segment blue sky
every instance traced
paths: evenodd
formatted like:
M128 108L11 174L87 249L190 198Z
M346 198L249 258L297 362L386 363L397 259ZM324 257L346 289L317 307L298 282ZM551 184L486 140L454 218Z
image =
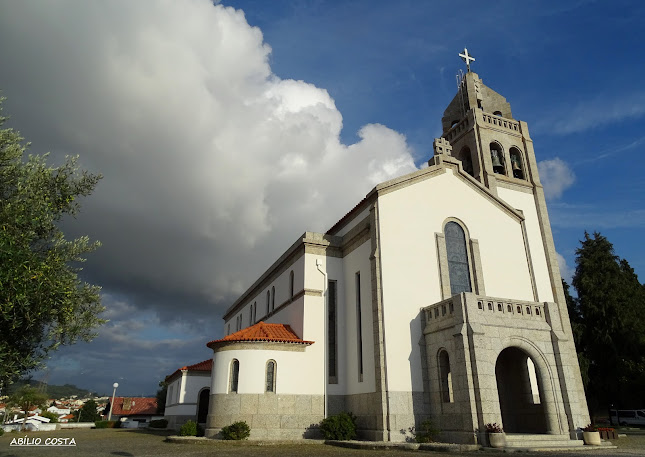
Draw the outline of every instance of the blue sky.
M31 153L52 152L53 162L68 154L80 154L82 166L105 176L78 219L64 222L69 235L87 234L104 245L87 259L83 277L102 286L108 322L94 342L60 349L37 376L55 383L71 383L105 393L119 380L121 395L153 394L159 380L179 367L209 358L205 343L222 335L221 313L305 230L325 231L379 181L408 172L430 159L433 139L440 135L441 114L456 92L455 74L465 67L457 55L466 47L477 59L472 67L487 85L508 98L515 118L527 121L541 167L555 241L567 278L575 267L575 251L585 231L601 231L642 278L645 273L645 249L641 240L645 225L645 157L645 91L639 77L644 73L645 3L632 1L596 2L458 2L384 1L222 1L54 2L0 0L0 85L11 124L32 142Z

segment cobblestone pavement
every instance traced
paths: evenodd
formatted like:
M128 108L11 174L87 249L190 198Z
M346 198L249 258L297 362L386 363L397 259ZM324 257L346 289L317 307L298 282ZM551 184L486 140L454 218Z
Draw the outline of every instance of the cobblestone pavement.
M479 456L484 455L493 457L500 454L490 450L456 453L447 453L420 451L392 450L363 450L349 449L315 443L280 443L236 442L208 441L186 444L167 443L164 440L167 433L137 430L94 429L96 430L64 430L49 432L34 432L26 434L6 433L0 439L0 457L112 457L116 456L129 457L213 457L243 457L336 456L363 457L407 456L422 455L432 457ZM601 457L645 457L645 434L628 436L613 442L620 447L616 449L597 451L583 450L567 452L531 453L532 456L569 457L573 455ZM39 442L40 446L11 446L12 440L26 437L32 445ZM65 437L70 442L74 438L75 446L44 446L45 443L65 444Z

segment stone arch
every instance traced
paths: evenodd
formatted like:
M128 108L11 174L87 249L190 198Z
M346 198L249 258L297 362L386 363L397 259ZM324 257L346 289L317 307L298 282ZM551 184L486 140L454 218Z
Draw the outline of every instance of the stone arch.
M558 391L558 381L554 369L545 355L532 341L522 337L514 336L501 341L501 348L496 357L495 372L500 403L500 412L502 416L502 422L504 422L504 416L500 391L500 380L498 376L497 363L502 353L508 349L515 349L521 352L533 362L536 374L540 400L539 406L534 403L534 410L542 410L541 414L544 419L543 423L535 422L531 425L522 427L529 429L524 433L539 433L558 434L566 432L561 415L561 401ZM510 430L505 423L505 431L512 433L518 433L515 426L511 425ZM522 364L525 360L520 359L518 363ZM539 428L539 431L533 431Z
M210 388L202 388L198 394L197 401L197 423L206 423L209 408L210 396Z
M523 158L523 154L520 148L513 146L509 150L509 154L511 165L511 170L514 177L518 179L526 179L526 169Z
M438 370L440 391L442 403L454 403L454 394L452 380L452 373L449 355L446 348L441 347L437 353L437 364Z
M238 393L239 375L239 359L233 359L230 366L229 389L229 393Z
M505 164L504 151L500 143L496 141L492 141L489 146L493 172L497 174L506 175L506 168Z

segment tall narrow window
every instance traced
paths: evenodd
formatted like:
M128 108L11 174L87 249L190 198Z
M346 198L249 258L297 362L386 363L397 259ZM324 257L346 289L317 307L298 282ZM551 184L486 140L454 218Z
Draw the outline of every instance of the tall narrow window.
M249 326L253 325L253 309L254 305L252 304L249 309Z
M336 323L337 307L337 285L336 281L330 280L328 283L328 328L327 332L328 346L328 373L329 383L333 384L337 384L337 327Z
M441 350L438 357L441 394L442 402L448 403L452 403L454 401L453 394L451 370L449 356L446 350Z
M276 376L276 362L273 360L268 360L266 367L266 392L275 392Z
M239 367L239 362L237 359L233 359L231 366L230 380L229 387L229 391L232 393L238 393Z
M363 358L362 335L362 324L361 301L361 281L360 272L357 272L355 276L356 296L356 306L357 328L357 338L358 372L358 376L359 382L363 382Z
M474 172L472 159L472 155L470 150L466 145L460 152L460 157L459 157L462 162L462 166L465 172L474 177Z
M274 311L275 309L275 287L273 286L271 290L271 311Z
M227 326L227 335L230 334L230 323L228 323Z
M271 291L267 290L266 299L266 315L268 315L270 311L270 292Z
M253 307L253 323L257 322L257 302L254 302Z
M517 148L513 147L509 150L512 171L514 177L520 179L525 179L522 164L521 153Z
M505 175L505 168L504 159L501 147L497 142L491 142L490 145L490 151L492 164L494 173Z
M289 294L290 298L293 298L294 294L294 274L293 269L290 273L289 280Z
M453 295L463 292L471 292L470 272L468 258L465 236L463 228L455 222L448 222L445 226L445 237L451 293Z

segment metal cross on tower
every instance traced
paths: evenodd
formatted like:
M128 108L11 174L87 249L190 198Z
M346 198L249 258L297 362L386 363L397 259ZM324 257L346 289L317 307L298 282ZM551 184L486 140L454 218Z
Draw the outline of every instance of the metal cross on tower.
M465 61L467 66L467 71L470 72L470 63L471 61L475 61L475 58L471 55L468 54L467 48L464 48L464 52L459 54L463 61Z

